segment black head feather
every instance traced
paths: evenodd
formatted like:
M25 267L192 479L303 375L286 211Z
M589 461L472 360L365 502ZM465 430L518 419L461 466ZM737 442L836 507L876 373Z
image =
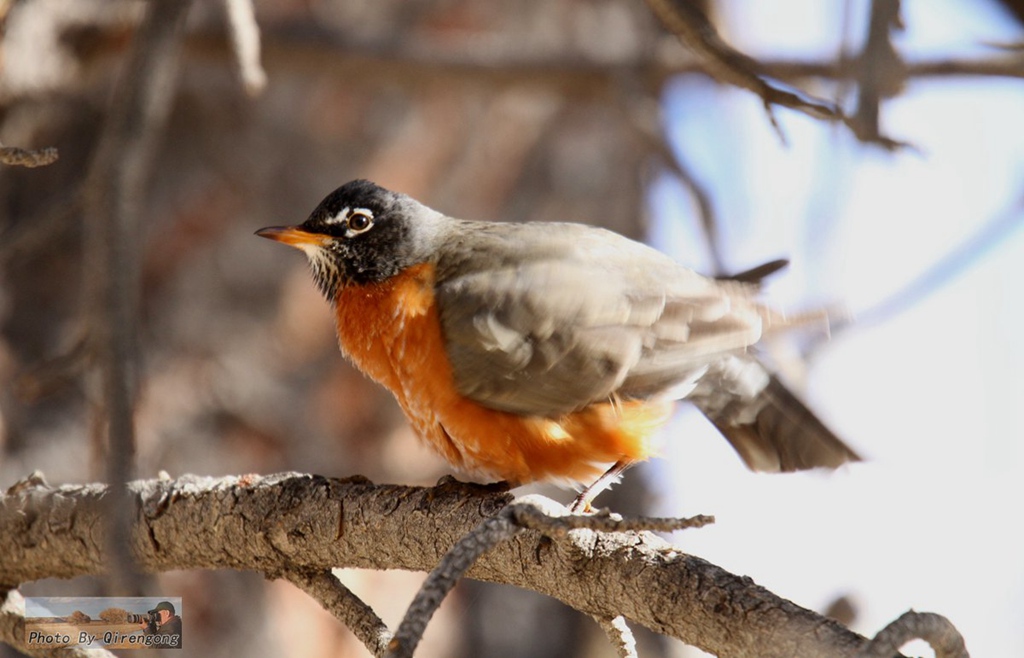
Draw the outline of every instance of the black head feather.
M332 301L341 285L362 285L383 281L416 263L411 243L412 223L417 210L424 208L408 197L388 190L366 180L354 180L336 189L323 200L299 228L307 232L328 237L319 254L309 253L314 275L321 290ZM361 228L368 218L369 227Z

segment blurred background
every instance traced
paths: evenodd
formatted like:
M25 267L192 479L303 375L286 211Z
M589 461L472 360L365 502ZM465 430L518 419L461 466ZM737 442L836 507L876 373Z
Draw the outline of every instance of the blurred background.
M784 256L792 266L770 279L765 297L786 311L832 308L832 333L808 332L768 349L783 374L834 429L869 460L833 474L752 475L699 415L683 407L664 437L663 458L630 472L613 497L598 499L621 513L716 514L717 526L676 536L678 545L803 605L833 615L869 636L908 608L944 613L959 627L974 655L1024 655L1024 422L1018 408L1024 398L1024 230L1024 2L1010 0L696 1L730 44L760 61L768 77L836 102L862 122L858 133L781 107L769 118L758 96L716 83L639 0L256 1L267 87L247 95L231 47L224 4L196 2L189 12L167 123L157 137L132 246L139 262L137 476L298 471L428 486L450 471L414 438L390 395L359 374L338 354L328 307L311 282L302 256L252 236L260 226L301 222L324 195L350 178L366 177L454 216L505 221L558 220L598 224L649 242L705 274L729 274ZM46 167L0 167L0 487L41 469L52 484L104 480L98 391L86 334L90 278L82 187L146 3L99 0L0 1L0 142L7 146L59 148L60 160ZM187 651L195 656L365 656L362 645L301 591L254 574L224 571L160 574L151 594L182 596ZM614 656L595 623L547 598L506 587L462 582L428 629L422 656ZM423 575L345 571L340 576L394 627ZM84 579L27 584L26 596L102 594L103 583ZM638 630L641 656L696 656L698 651ZM872 29L887 7L899 17ZM572 492L542 489L565 502Z

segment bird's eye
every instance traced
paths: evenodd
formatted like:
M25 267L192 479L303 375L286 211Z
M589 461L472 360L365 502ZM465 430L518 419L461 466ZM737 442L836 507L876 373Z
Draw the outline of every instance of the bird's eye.
M348 231L352 234L356 234L361 233L369 229L373 224L373 219L371 215L366 212L360 211L355 211L348 217L347 224Z

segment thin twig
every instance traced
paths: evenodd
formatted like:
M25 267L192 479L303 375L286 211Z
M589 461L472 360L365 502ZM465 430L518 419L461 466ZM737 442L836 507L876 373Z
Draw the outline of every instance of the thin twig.
M713 517L701 516L685 519L649 517L624 518L604 511L591 515L571 515L565 508L539 496L526 496L507 506L463 537L448 551L434 570L430 573L408 609L389 647L388 658L411 658L431 618L453 587L483 554L527 529L539 530L545 536L555 538L564 537L569 531L581 529L609 532L624 532L645 530L668 532L681 529L701 527L715 521Z
M47 147L40 149L27 149L16 147L4 146L0 146L0 164L22 166L30 168L48 165L56 161L59 156L57 149L53 147Z
M934 650L936 658L970 658L963 637L946 617L933 613L921 613L909 610L884 628L872 639L863 646L856 658L890 658L898 653L899 648L912 640L919 639L926 641Z
M245 90L251 96L256 96L263 91L267 83L267 76L260 61L261 52L259 27L256 21L252 0L224 0L233 50Z
M911 80L952 77L988 77L1018 79L1024 78L1024 58L1018 55L1010 57L1004 56L981 59L938 59L904 63L906 77ZM822 62L783 60L765 61L763 68L769 75L783 79L818 78L829 80L843 79L851 75L852 62Z
M711 260L712 274L722 274L727 270L721 240L718 215L716 211L710 194L681 156L670 150L668 154L662 154L674 156L670 160L665 159L670 171L676 178L689 192L692 197L697 209L698 219L703 231L707 252Z
M987 222L972 235L962 240L948 253L941 257L922 273L882 300L866 309L849 315L830 325L830 335L809 343L804 350L804 358L811 358L830 338L855 327L861 328L880 324L910 309L947 284L975 264L991 250L1024 225L1024 196L1013 208Z
M605 532L637 532L642 531L671 532L684 529L699 528L716 522L714 516L702 515L686 518L656 517L638 517L624 518L605 509L591 515L566 515L552 514L550 508L546 510L529 497L524 497L507 508L514 521L521 527L540 531L544 535L552 537L563 537L571 530L584 529Z
M702 228L713 274L722 274L726 271L718 227L719 222L710 194L698 180L696 175L678 153L668 142L661 127L660 106L652 97L638 103L634 97L627 102L618 104L643 143L690 193L696 206L698 219ZM634 96L644 93L640 87L630 90Z
M475 563L479 557L494 547L512 538L524 530L513 519L511 514L506 512L508 507L497 515L486 520L456 543L442 559L436 568L430 573L408 609L388 648L386 658L411 658L425 631L427 624L446 596L458 581Z
M317 601L347 627L366 647L375 656L383 656L392 638L392 633L371 607L349 589L329 570L318 571L287 571L281 576L303 590Z
M616 649L619 658L638 658L635 638L625 619L621 615L610 619L601 618L595 616L594 618Z

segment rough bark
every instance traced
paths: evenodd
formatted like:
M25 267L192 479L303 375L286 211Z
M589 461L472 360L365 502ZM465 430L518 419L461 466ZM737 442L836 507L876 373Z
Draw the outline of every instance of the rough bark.
M272 578L291 571L319 571L338 567L431 570L455 542L508 504L512 496L481 487L451 483L429 488L376 485L362 479L337 480L299 474L137 481L129 487L136 506L131 543L140 569L151 572L179 569L246 569L259 571ZM649 533L574 530L561 538L547 538L534 531L524 532L485 555L467 574L472 578L510 584L547 594L587 614L606 619L619 616L722 656L854 656L866 640L838 624L775 595L744 577L733 575ZM110 492L103 484L50 487L24 486L0 499L0 583L8 587L44 577L67 578L106 571L102 499Z

